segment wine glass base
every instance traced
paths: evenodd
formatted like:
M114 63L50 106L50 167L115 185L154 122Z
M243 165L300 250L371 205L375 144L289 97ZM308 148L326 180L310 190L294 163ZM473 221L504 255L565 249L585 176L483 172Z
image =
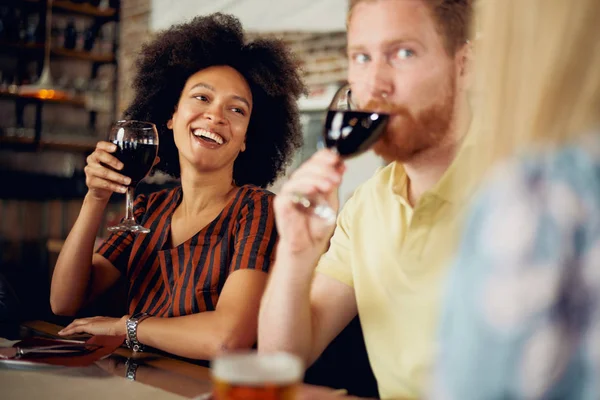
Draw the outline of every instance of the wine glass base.
M335 224L337 219L337 215L336 213L330 206L322 204L318 204L320 205L315 206L313 213L323 220L329 225L333 225Z
M336 212L329 205L321 199L314 198L310 198L301 194L294 194L290 197L292 201L299 209L310 212L322 220L329 225L335 225L337 217Z
M143 226L136 224L120 224L118 225L109 227L106 229L110 232L118 232L122 231L129 232L146 234L151 232L151 230Z

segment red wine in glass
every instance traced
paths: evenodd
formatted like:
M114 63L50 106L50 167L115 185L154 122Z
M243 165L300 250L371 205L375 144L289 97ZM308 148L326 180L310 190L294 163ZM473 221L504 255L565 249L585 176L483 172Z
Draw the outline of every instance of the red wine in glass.
M117 146L117 150L112 154L122 162L124 166L119 173L132 179L130 186L135 187L150 171L153 165L158 149L158 145L141 143L134 141L121 141L113 140L112 142Z
M323 131L323 143L325 147L333 149L343 158L347 158L358 155L370 149L373 144L378 140L385 131L389 118L389 114L355 111L340 111L330 110L327 115Z
M118 149L112 154L124 164L123 168L117 172L132 179L127 189L126 196L126 213L125 217L120 224L108 228L109 231L126 231L138 233L149 233L150 229L138 224L135 220L133 213L134 191L136 186L150 171L154 163L158 150L158 134L155 125L149 122L130 120L123 120L115 123L111 129L108 136L108 140L116 145Z

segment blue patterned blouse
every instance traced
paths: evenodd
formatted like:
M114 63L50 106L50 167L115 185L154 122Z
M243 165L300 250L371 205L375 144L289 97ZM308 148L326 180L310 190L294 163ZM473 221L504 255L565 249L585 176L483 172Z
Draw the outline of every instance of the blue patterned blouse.
M540 399L600 400L600 134L588 136L577 144L503 165L485 185L476 197L468 218L458 255L449 278L440 335L440 353L433 388L433 398L453 400Z

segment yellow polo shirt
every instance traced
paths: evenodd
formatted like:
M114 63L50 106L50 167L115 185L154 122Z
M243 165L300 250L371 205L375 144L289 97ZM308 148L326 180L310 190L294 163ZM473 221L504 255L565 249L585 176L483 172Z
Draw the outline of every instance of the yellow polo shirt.
M458 182L455 161L435 187L424 194L413 209L407 201L407 178L401 164L393 163L380 170L357 190L341 211L330 247L320 260L317 271L354 288L369 359L377 381L381 398L420 398L423 394L434 356L442 283L454 247L457 230L457 212L464 203L452 185Z

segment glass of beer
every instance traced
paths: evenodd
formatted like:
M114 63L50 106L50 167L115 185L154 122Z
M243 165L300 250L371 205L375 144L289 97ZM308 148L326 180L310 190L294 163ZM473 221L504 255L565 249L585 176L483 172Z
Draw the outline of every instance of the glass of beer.
M211 370L212 379L214 384L213 395L215 400L291 400L296 399L298 387L302 381L304 373L304 365L300 358L287 353L267 353L245 352L226 354L218 357L212 361Z

